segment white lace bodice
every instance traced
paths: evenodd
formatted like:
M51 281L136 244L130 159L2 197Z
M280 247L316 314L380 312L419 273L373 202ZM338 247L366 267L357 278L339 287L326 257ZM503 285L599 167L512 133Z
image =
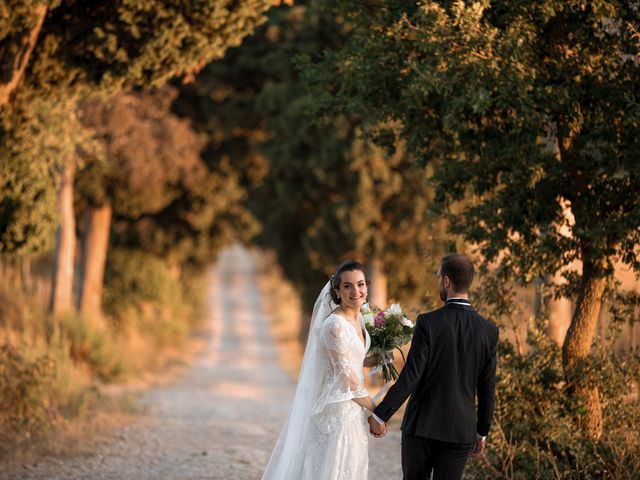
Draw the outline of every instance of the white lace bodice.
M344 318L337 314L331 314L323 323L320 333L320 346L323 363L323 379L320 394L313 408L313 414L320 414L327 405L355 398L365 397L369 395L364 385L363 363L365 355L370 345L370 338L361 320L361 324L365 334L365 345L353 326Z

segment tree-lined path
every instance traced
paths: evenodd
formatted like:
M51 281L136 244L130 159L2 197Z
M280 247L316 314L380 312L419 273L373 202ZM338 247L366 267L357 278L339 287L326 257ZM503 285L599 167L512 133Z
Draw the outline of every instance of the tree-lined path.
M209 312L206 347L187 371L170 385L147 392L141 399L147 411L140 420L117 431L113 441L100 451L88 456L59 459L45 459L16 471L0 474L2 479L133 479L137 480L204 479L246 480L259 479L268 459L293 395L294 384L278 364L277 351L269 332L266 313L263 309L261 293L257 285L254 259L250 253L240 247L233 247L223 252L216 267L209 272L208 308ZM383 440L371 440L370 448L380 449L378 453L372 452L370 478L396 479L401 477L399 456L400 444L398 426L396 422Z

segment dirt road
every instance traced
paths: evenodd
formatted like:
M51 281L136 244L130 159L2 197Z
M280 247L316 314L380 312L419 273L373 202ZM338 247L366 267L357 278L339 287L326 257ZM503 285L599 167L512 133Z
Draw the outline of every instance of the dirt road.
M138 421L119 429L108 444L90 455L40 459L37 463L24 465L17 471L0 472L0 478L33 480L75 479L194 480L198 479L243 480L260 479L292 399L294 388L293 382L278 365L276 348L270 335L255 274L255 263L251 254L240 247L234 247L222 253L217 266L209 272L208 308L209 312L206 348L187 371L168 386L152 389L141 397L146 412ZM370 441L371 459L370 478L392 480L401 478L399 457L400 445L398 423L384 439Z

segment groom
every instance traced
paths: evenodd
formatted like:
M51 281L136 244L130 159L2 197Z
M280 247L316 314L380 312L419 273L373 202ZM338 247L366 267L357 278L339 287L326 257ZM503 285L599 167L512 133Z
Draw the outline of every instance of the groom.
M398 379L369 419L372 434L377 437L386 434L386 423L410 395L402 424L402 467L404 480L427 480L433 471L433 480L460 479L468 456L483 454L495 403L496 352L498 340L498 328L476 312L469 301L468 292L474 276L474 268L469 259L460 253L443 257L437 274L440 297L446 303L440 309L418 316L407 361ZM477 416L475 405L477 394Z

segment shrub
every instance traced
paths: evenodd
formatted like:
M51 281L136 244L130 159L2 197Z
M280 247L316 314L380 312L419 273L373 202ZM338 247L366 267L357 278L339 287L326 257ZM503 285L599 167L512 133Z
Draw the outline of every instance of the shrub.
M129 306L138 307L145 303L152 303L159 306L168 307L181 304L181 291L180 286L172 276L169 267L165 261L154 255L134 250L114 249L109 256L105 273L104 308L106 313L116 316L123 309Z
M202 305L202 283L191 280L183 286L162 259L148 254L117 249L111 254L107 268L104 304L109 323L93 322L76 314L68 314L56 320L46 313L46 308L28 294L6 283L0 284L0 457L25 445L32 446L31 439L63 431L68 420L77 419L103 408L105 404L113 400L101 393L99 381L119 380L124 376L158 365L159 346L175 343L186 335L197 308Z
M105 285L104 304L105 312L111 316L117 328L122 331L134 329L161 345L173 344L184 338L188 330L191 310L186 304L182 285L171 271L167 262L151 254L133 250L114 249L109 258L105 275Z
M561 349L546 335L547 323L544 317L534 317L529 326L525 352L520 352L511 342L501 341L498 354L497 400L492 431L488 441L487 458L470 460L465 477L469 480L484 479L617 479L635 479L640 468L640 406L634 391L635 383L640 376L640 358L636 352L616 353L596 345L593 350L590 363L583 373L589 381L598 386L602 403L605 434L599 441L591 441L583 436L575 420L575 414L582 408L567 394L561 360ZM486 303L482 309L501 324L504 332L510 326L506 319L519 317L512 291L492 282L490 288L478 294Z
M107 381L115 380L123 374L124 368L123 361L120 354L117 350L111 332L95 326L87 319L75 314L67 314L60 319L60 326L62 333L69 342L69 354L76 363L85 363L100 380Z
M31 432L36 432L48 426L53 420L51 400L52 385L55 373L55 364L49 355L43 355L31 360L10 344L5 344L0 347L0 430L19 435L30 436Z

